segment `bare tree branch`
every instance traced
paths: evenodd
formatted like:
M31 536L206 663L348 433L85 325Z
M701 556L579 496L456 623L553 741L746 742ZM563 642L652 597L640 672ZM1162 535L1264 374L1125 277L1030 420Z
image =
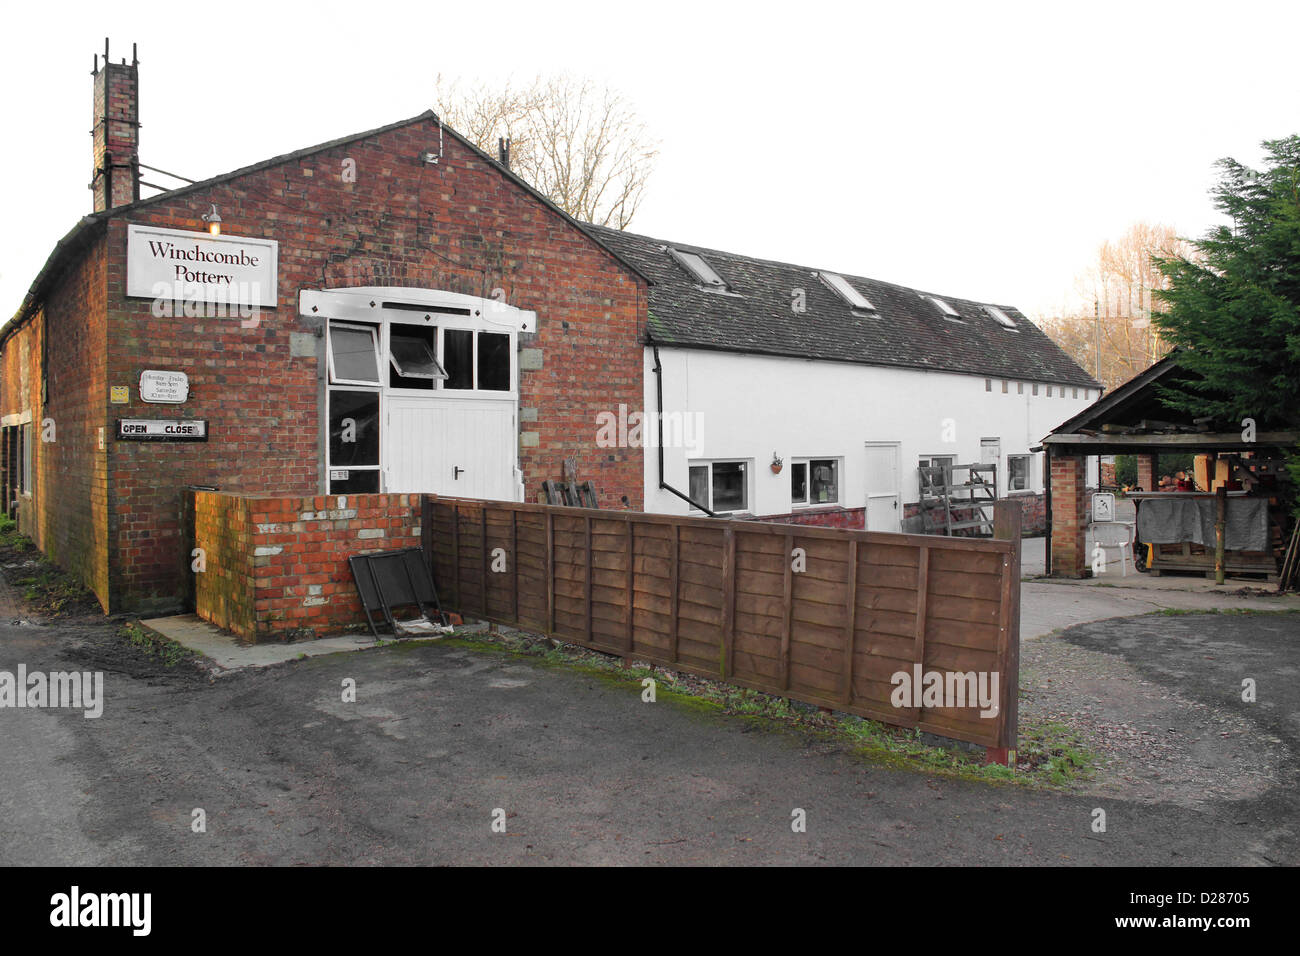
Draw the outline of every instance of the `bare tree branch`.
M536 77L524 88L509 82L497 89L481 83L466 87L438 75L435 79L435 109L446 123L487 153L496 156L498 138L509 137L512 170L567 213L578 220L625 229L639 209L658 149L632 108L617 91L565 75L547 78Z

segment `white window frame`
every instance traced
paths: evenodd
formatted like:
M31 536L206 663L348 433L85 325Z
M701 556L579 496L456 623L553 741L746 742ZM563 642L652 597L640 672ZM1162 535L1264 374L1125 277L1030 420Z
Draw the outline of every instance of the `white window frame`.
M462 331L471 333L471 388L447 388L446 383L449 379L436 379L433 392L440 395L453 396L518 397L518 360L517 337L513 331L493 328L481 328L475 325L448 323L438 325L436 329L435 354L440 367L445 373L447 368L445 353L445 332L450 331ZM480 387L478 366L479 350L479 338L481 334L493 334L508 336L509 386L507 390L484 389ZM431 390L399 389L404 392L427 393Z
M753 459L723 458L725 459L704 459L688 460L688 491L690 487L689 477L690 469L698 467L708 467L708 501L701 502L711 511L718 514L736 514L751 513L752 492L751 483L753 472ZM714 482L713 466L722 464L740 464L744 469L744 501L742 508L731 510L722 510L715 508L713 500ZM692 504L689 510L695 513L703 513Z
M1033 493L1034 489L1033 476L1033 470L1035 454L1031 453L1007 455L1007 473L1006 482L1008 495ZM1013 477L1012 460L1022 459L1026 461L1025 481L1026 485L1022 488L1012 488Z
M811 456L790 459L792 467L798 465L806 466L805 491L805 498L801 501L793 498L793 491L791 500L792 508L806 507L811 508L841 505L843 500L843 458L839 456ZM831 461L835 470L835 483L837 498L832 501L815 501L811 499L811 488L813 479L812 470L812 465L814 461L818 462Z
M922 297L930 301L943 315L947 320L960 322L964 321L959 314L950 304L940 297L926 294L922 294Z
M819 279L855 310L870 312L878 311L874 305L854 287L849 282L844 276L836 273L823 271L816 273Z
M400 391L425 392L438 389L437 383L447 378L447 373L438 358L438 341L440 330L439 326L418 325L414 323L391 323L386 323L383 351L388 360L388 368L395 370L400 377L428 380L434 383L432 389L414 388L407 386L389 384L386 387ZM392 340L395 330L400 334L403 326L415 329L431 328L434 333L431 352L438 374L430 375L412 375L405 373L392 353Z
M687 249L678 249L669 247L669 251L672 256L702 288L721 291L729 291L729 286L717 271L707 260L701 252Z
M918 468L933 466L936 459L942 460L946 460L950 469L954 466L957 460L957 456L950 454L939 454L937 455L924 455L918 456ZM917 474L918 480L918 499L921 495L923 490L919 470Z
M381 387L384 373L387 369L387 362L383 361L379 345L379 326L359 323L352 323L332 320L327 323L326 353L328 362L329 384L361 386L376 388ZM369 333L375 358L376 377L375 381L345 379L338 377L336 373L333 346L333 332L335 328Z
M1020 332L1014 320L1008 314L998 307L989 305L983 307L988 314L1004 328L1013 332Z

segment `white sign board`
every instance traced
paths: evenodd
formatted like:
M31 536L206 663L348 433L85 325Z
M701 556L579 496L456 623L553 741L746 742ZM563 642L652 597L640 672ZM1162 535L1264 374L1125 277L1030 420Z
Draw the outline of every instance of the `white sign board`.
M278 242L270 240L192 232L128 224L127 269L127 295L176 302L208 302L232 306L273 307L277 305Z
M118 419L117 439L152 441L207 441L207 420L168 420Z
M1115 497L1113 493L1094 493L1092 497L1092 522L1109 522L1115 520Z
M188 397L188 378L186 373L177 371L147 370L141 372L139 386L140 397L144 402L174 404L184 403Z

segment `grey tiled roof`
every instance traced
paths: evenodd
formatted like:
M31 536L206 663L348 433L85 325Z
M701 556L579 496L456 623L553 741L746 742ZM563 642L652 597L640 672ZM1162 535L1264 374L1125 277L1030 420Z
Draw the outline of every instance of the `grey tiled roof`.
M878 311L857 313L815 275L816 268L764 260L583 224L594 236L650 278L648 332L657 344L889 366L930 369L1028 381L1098 387L1098 383L1015 308L991 302L1015 321L1017 332L1003 327L977 302L934 292L960 314L962 322L949 320L920 291L860 276L843 275ZM701 287L664 248L699 252L736 294L726 294ZM806 312L796 313L792 307L793 289L805 290Z

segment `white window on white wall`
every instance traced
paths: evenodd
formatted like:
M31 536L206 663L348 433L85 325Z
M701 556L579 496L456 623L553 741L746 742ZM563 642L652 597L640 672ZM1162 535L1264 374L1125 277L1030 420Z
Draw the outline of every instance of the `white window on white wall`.
M712 511L720 513L747 511L749 507L748 498L749 461L727 461L692 462L689 467L689 494L692 500L706 506Z
M791 501L794 506L840 504L840 485L841 459L814 459L793 459L791 471Z
M1028 491L1032 489L1031 470L1033 455L1009 455L1007 459L1007 492Z
M918 459L918 468L937 468L941 467L945 469L942 473L936 472L930 473L928 479L919 479L919 488L923 488L927 485L936 487L945 486L953 479L951 469L956 459L952 456L927 456Z

